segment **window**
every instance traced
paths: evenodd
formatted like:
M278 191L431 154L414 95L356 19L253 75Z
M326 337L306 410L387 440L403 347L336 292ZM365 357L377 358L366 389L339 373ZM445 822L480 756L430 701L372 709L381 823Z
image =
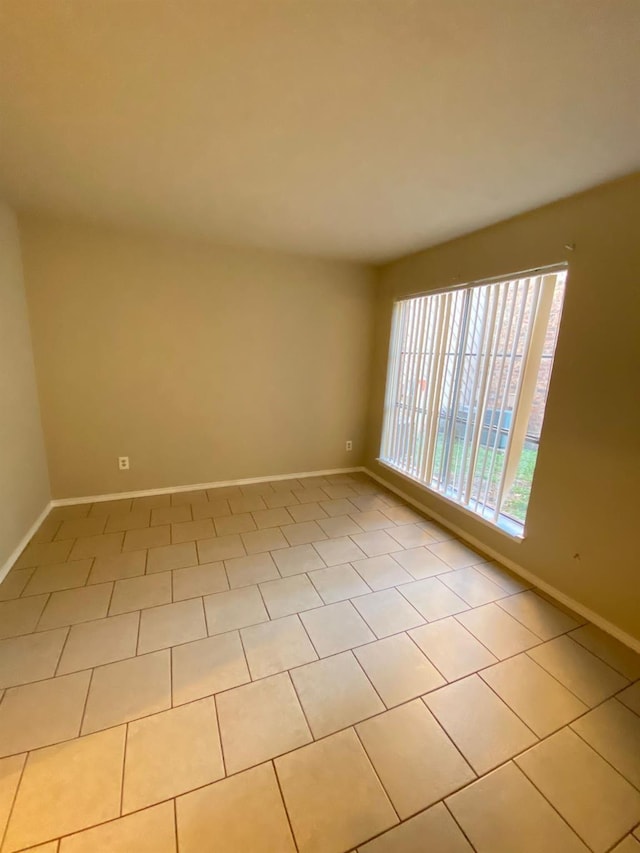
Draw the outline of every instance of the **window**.
M514 535L523 536L560 319L566 275L566 268L554 268L508 279L459 287L438 293L397 301L394 307L380 461Z

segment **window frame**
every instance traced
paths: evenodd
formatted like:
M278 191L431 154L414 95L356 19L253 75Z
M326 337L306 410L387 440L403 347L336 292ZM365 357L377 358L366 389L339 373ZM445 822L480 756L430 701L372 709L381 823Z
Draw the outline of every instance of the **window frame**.
M518 543L522 542L526 537L526 516L522 523L499 511L495 521L488 518L481 512L477 512L429 485L418 477L394 465L384 458L382 452L384 446L389 394L389 379L395 352L394 323L397 304L410 300L447 294L487 286L549 275L564 274L564 290L561 307L561 312L553 352L554 363L558 343L560 324L564 307L569 270L567 261L526 270L471 281L459 282L451 285L397 295L393 297L388 328L388 340L384 396L378 454L376 460L380 466L437 498L478 522ZM553 364L547 386L547 395L544 412L546 415L546 407L553 374ZM544 415L539 442L541 442L544 425Z

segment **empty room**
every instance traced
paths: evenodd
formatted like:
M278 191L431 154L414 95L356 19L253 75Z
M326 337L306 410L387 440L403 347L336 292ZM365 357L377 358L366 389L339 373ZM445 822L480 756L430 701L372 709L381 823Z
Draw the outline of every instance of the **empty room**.
M632 0L0 0L0 853L640 853L640 462L640 3Z

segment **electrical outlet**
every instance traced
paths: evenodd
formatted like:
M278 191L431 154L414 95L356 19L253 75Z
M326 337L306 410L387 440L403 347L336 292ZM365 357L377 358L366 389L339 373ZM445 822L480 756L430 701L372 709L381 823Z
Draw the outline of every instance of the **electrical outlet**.
M119 470L123 471L125 470L129 470L130 467L129 462L129 456L122 456L118 458L118 466Z
M346 443L346 451L352 451L353 447L353 443L351 440L347 440Z

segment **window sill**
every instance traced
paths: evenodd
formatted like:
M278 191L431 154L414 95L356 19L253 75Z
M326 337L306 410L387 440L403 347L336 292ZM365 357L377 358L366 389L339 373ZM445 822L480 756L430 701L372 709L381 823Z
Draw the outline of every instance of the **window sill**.
M375 461L382 467L445 503L449 506L496 532L500 533L513 542L520 543L526 538L524 529L519 530L519 524L505 516L500 516L499 521L495 523L452 500L441 494L410 475L380 458Z

